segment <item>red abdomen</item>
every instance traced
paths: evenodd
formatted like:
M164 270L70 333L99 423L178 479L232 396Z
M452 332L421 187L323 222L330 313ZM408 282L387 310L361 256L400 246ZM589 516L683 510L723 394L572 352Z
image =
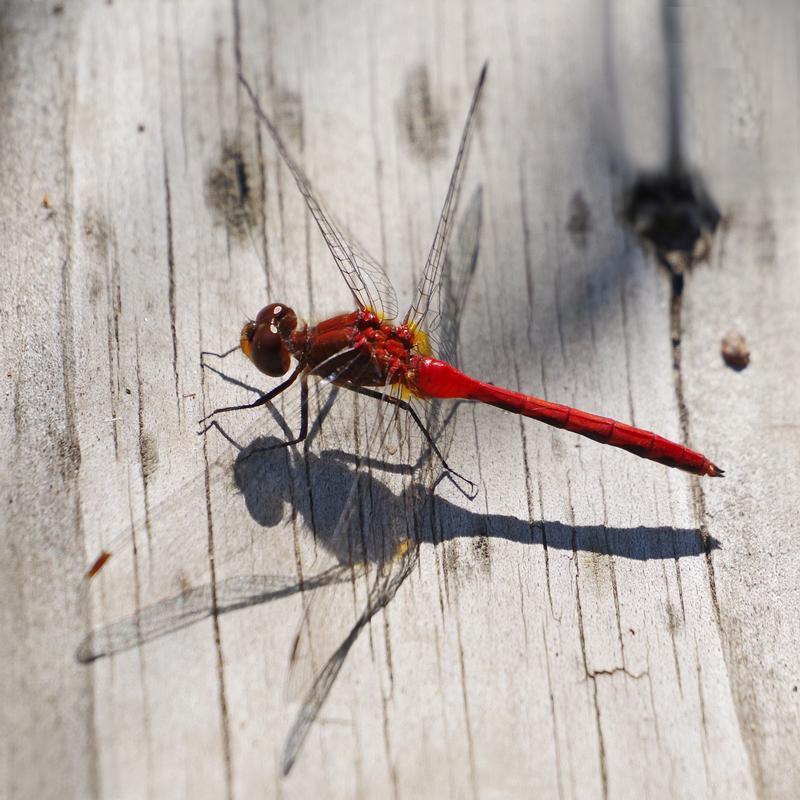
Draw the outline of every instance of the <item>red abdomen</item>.
M414 361L408 377L408 387L418 395L439 398L461 398L489 404L587 437L599 442L621 448L642 457L699 475L722 476L724 472L701 454L649 431L639 429L621 422L485 383L472 378L444 362L431 358L419 358Z

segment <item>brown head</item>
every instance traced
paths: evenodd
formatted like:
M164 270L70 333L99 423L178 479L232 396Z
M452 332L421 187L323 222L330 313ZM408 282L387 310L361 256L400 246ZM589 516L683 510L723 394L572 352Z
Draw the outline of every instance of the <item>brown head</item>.
M245 324L241 331L240 345L243 352L261 372L273 377L283 376L289 371L291 356L287 343L297 325L297 317L292 309L280 303L273 303L260 310L255 320Z

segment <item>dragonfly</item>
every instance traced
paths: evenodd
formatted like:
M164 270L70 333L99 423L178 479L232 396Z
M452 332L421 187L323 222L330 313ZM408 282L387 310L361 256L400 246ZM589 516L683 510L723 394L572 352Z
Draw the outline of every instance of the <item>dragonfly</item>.
M328 211L244 76L239 77L260 122L265 127L298 188L354 301L355 308L312 325L302 321L287 303L271 302L241 328L238 349L261 374L285 380L252 402L215 409L201 421L203 432L218 424L218 416L283 402L279 423L285 437L260 437L237 455L234 473L242 491L275 479L281 464L270 459L280 452L289 453L292 480L306 487L288 494L313 534L309 571L294 582L260 574L218 579L214 587L187 588L175 597L91 633L78 650L79 661L88 662L149 641L205 617L300 592L305 607L290 653L289 694L301 704L285 742L281 767L286 775L293 767L352 647L375 615L389 605L418 562L422 527L430 524L430 499L438 481L449 477L471 498L476 486L448 463L459 401L476 401L538 420L629 451L644 458L700 475L721 476L724 472L701 454L643 429L473 379L459 368L458 343L460 315L478 255L482 194L476 191L454 238L451 233L458 206L466 159L487 72L484 64L472 96L434 238L414 299L401 320L394 288L384 269ZM276 494L269 488L259 494L252 516L265 515L260 503ZM110 553L105 550L88 572L92 577L104 569ZM211 465L211 472L227 473L223 456ZM178 554L184 551L184 542L178 537L168 545ZM300 393L287 402L285 391L298 382ZM293 460L298 445L304 446L301 458ZM343 395L351 400L342 414ZM215 553L218 572L223 560Z
M485 63L475 87L448 188L432 244L414 300L401 321L398 317L396 296L385 270L350 239L324 210L303 171L291 155L272 120L262 108L255 93L243 75L241 81L259 117L289 169L355 302L356 309L309 326L284 302L271 302L241 328L239 348L259 371L271 377L289 377L252 403L218 408L200 422L204 423L222 413L252 409L270 402L299 380L301 395L300 431L283 446L301 443L308 434L308 382L313 377L407 411L449 473L457 474L447 465L410 400L455 399L483 403L563 429L665 465L701 476L722 477L725 472L701 453L651 432L622 422L512 390L470 376L434 353L436 340L427 326L438 287L439 274L457 201L475 115L488 70Z
M704 455L654 433L615 420L511 390L469 376L447 358L448 346L455 354L458 322L448 322L442 308L442 271L461 188L466 158L489 65L484 63L474 89L435 234L412 304L400 320L395 292L384 268L353 239L325 208L245 77L239 77L256 113L291 174L355 303L355 308L312 325L302 321L291 307L281 301L268 304L241 328L239 348L257 370L273 378L285 377L284 381L251 403L218 408L200 422L204 425L218 415L265 406L299 381L300 406L298 435L272 447L296 445L306 440L309 430L309 381L313 379L352 392L393 410L389 419L398 423L399 436L393 449L387 446L388 426L380 410L364 452L378 459L392 450L406 451L407 460L415 450L401 431L416 431L423 447L415 465L418 483L398 486L398 494L417 504L437 479L429 459L436 459L449 477L462 479L474 491L474 485L447 464L445 442L440 448L437 438L447 430L439 411L441 400L475 401L519 414L629 452L640 457L701 476L722 477L725 472ZM369 527L374 519L382 520L379 567L367 593L365 607L348 634L329 655L306 694L284 750L283 769L288 773L356 636L378 609L386 606L414 565L413 528L405 538L401 532L385 530L394 514L376 514L375 502L363 515ZM335 550L357 506L359 482L355 479L329 546ZM308 608L293 648L292 667L296 667L305 640L309 659L313 661L312 615ZM327 609L334 605L319 591L310 607ZM317 629L328 630L330 623L317 621ZM449 323L449 337L440 334ZM406 413L404 428L400 413Z

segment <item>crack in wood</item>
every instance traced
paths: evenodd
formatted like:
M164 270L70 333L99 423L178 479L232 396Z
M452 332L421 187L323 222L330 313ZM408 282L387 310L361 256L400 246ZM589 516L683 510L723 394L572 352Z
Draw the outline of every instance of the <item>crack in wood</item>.
M207 554L210 573L211 603L211 614L216 662L217 680L223 754L223 762L227 800L233 800L233 763L231 745L230 721L226 689L225 662L222 646L219 616L218 590L217 583L213 517L211 504L210 467L208 459L207 439L203 437L203 453L205 464L205 506L207 525Z
M172 348L172 364L176 404L179 426L182 419L182 406L179 385L177 333L176 324L176 288L174 242L172 214L172 204L168 162L166 148L162 150L163 166L163 181L165 197L166 230L167 242L168 294Z
M683 292L685 287L684 274L672 272L671 277L670 320L670 336L672 351L673 381L679 416L682 442L688 446L690 442L690 429L688 405L685 398L682 368L682 340L683 336L682 317ZM711 537L708 530L705 496L699 477L690 477L693 504L699 531L704 547L710 593L716 625L722 634L719 600L718 601L712 553Z
M469 710L468 694L466 682L466 674L464 653L461 629L461 614L455 614L459 667L465 728L467 738L470 776L470 784L474 800L478 800L480 794L478 786L475 760L474 741Z
M572 505L570 482L568 477L568 494L573 525L573 561L575 572L575 591L579 638L583 665L586 678L592 683L592 699L594 711L602 791L603 800L608 800L608 773L605 744L602 729L596 679L596 675L603 671L594 672L589 668L586 647L585 633L580 593L580 573L578 561L577 540L577 533L574 526L574 512Z

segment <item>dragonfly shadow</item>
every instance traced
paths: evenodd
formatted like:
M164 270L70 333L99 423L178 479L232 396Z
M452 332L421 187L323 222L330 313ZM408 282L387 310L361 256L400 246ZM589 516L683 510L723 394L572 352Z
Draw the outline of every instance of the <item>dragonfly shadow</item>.
M193 587L89 634L79 646L75 659L85 664L144 644L212 617L352 579L351 566L366 560L376 565L379 577L388 559L400 551L401 542L390 540L399 526L387 524L389 542L380 526L365 520L376 536L340 537L337 524L342 502L341 487L352 481L354 473L353 456L336 450L291 459L287 481L285 452L274 437L260 437L239 452L234 468L234 479L252 519L267 529L279 524L288 503L303 517L319 543L334 557L332 566L299 582L296 578L267 575L240 575L211 584ZM721 546L713 537L704 540L697 529L647 528L611 528L600 526L570 526L554 521L531 522L508 515L487 515L464 509L427 491L422 516L413 529L417 542L438 545L460 538L493 538L569 552L585 552L640 560L673 559L700 555ZM409 552L404 565L373 582L363 611L326 662L318 669L285 741L282 762L284 776L292 769L312 724L317 718L355 641L377 611L389 604L416 564L416 548ZM410 498L395 494L379 480L380 470L396 471L396 466L370 462L369 495L374 508L377 502L382 519L394 520L408 513ZM304 498L291 491L291 483L305 480L312 475L309 495ZM415 493L425 491L412 481L406 491Z
M121 652L177 631L206 619L350 579L349 569L342 571L340 566L366 562L383 564L402 542L385 541L378 527L376 536L359 538L358 543L336 536L336 521L341 510L341 486L352 480L352 455L337 450L327 451L319 455L308 453L291 463L287 481L285 452L275 437L260 437L239 452L234 468L234 479L252 519L267 530L281 521L286 505L291 503L315 534L317 543L327 549L337 564L300 582L294 577L271 575L241 575L218 581L216 585L194 586L89 634L77 649L76 659L83 664ZM415 532L416 543L439 545L458 539L502 539L524 545L571 552L584 552L636 560L673 559L703 555L722 546L714 537L703 538L698 529L637 526L628 529L599 526L571 526L555 521L526 521L510 515L478 513L431 494L424 505L426 516ZM368 491L385 515L401 516L407 513L409 498L396 495L379 480L381 465L377 463ZM314 476L310 494L305 499L291 493L291 480L305 480L309 474ZM411 484L408 491L421 492L419 485Z
M571 526L555 521L527 521L510 515L486 514L463 508L435 495L429 498L428 519L415 532L416 542L438 544L458 538L501 538L521 544L543 546L549 549L596 553L638 560L671 559L701 555L722 546L716 538L703 536L697 528L647 527L615 528L598 525ZM346 549L335 535L335 524L341 505L340 491L327 488L345 486L351 475L352 454L330 449L319 455L306 453L304 464L291 469L308 469L313 476L313 504L302 502L295 508L314 529L318 542L328 549L340 564L354 561L352 542L346 542ZM270 479L285 461L277 461L276 439L259 438L239 453L234 471L234 478L252 518L261 525L269 526L282 516L282 504L290 500L274 490L278 484ZM370 490L374 505L378 505L386 515L400 516L406 513L408 499L394 494L379 479L381 470L394 471L403 468L375 461ZM378 550L357 552L356 560L383 561L397 543L388 543L377 538ZM413 484L409 491L424 491Z

